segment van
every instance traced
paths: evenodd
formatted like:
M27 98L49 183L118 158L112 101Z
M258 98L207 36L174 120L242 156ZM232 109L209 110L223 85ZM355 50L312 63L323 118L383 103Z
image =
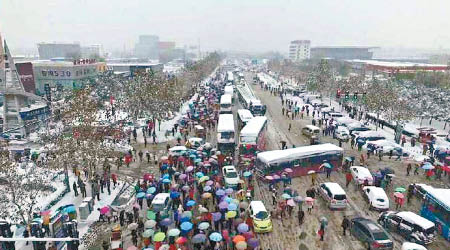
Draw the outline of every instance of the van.
M151 205L154 212L166 211L169 209L170 205L170 194L168 193L160 193L156 195L152 201Z
M345 116L341 113L335 112L330 112L332 113L328 113L328 117L331 118L335 119Z
M323 199L327 202L330 209L344 209L347 207L347 203L346 194L345 192L339 184L330 182L326 182L328 183L323 183L319 185L319 192Z
M423 245L432 243L435 239L436 234L435 227L434 223L412 212L408 211L394 212L396 211L389 211L382 213L379 217L378 222L382 225L387 229L391 231L395 231L400 234L408 241L421 244Z
M270 215L266 209L262 201L251 201L249 206L248 208L251 219L252 218L253 222L254 232L257 233L263 233L272 231L273 226L272 224Z
M312 125L308 125L302 128L302 134L303 134L309 137L316 136L317 138L320 134L320 128L317 127Z

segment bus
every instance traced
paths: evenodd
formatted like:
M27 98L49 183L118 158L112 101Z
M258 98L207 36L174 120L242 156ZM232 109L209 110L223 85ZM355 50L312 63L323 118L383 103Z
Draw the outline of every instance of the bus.
M258 175L263 176L274 174L279 174L283 172L285 168L291 168L294 172L290 174L292 177L297 176L302 176L306 175L312 171L317 172L324 171L319 167L326 161L332 165L334 169L342 165L343 155L343 149L333 144L328 143L316 145L306 146L282 150L277 150L262 152L257 154L256 165L256 171Z
M433 187L426 185L422 186L425 196L420 213L425 218L435 223L437 233L441 234L447 241L450 241L450 189L433 188Z
M234 84L234 78L233 73L232 71L228 71L226 75L226 83L228 84L232 84L230 85Z
M224 89L224 95L230 95L232 98L232 102L234 98L234 91L233 86L225 86Z
M217 137L218 149L223 153L230 153L234 154L235 144L235 131L233 115L231 114L220 114L219 117L217 128Z
M238 126L240 129L244 127L247 123L249 121L254 117L250 111L246 109L238 109L237 114L238 112Z
M237 86L237 91L239 100L243 106L247 109L251 111L254 116L263 116L265 113L265 106L260 102L262 101L258 100L252 91L244 81L244 84L240 85Z
M220 101L220 114L231 114L232 112L232 96L225 94L221 96Z
M249 158L251 159L255 157L257 153L265 150L266 143L265 140L265 135L267 128L267 118L264 116L259 116L251 119L240 132L239 141L239 158L243 157L244 158Z

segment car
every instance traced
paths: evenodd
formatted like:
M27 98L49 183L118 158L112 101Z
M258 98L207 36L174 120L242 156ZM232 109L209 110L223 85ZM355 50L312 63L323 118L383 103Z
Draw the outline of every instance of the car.
M409 242L404 242L402 245L402 246L401 250L426 250L428 249L423 246L415 243Z
M240 179L235 167L231 165L229 166L225 166L222 168L223 178L224 176L225 185L228 187L237 187L240 181Z
M326 182L319 185L319 192L323 199L327 202L330 209L346 209L348 203L345 192L339 184L331 182Z
M190 147L196 148L200 147L203 143L203 139L198 137L192 137L188 139L189 143L193 146Z
M260 233L271 232L273 228L273 227L270 216L262 201L251 201L248 208L250 216L251 217L253 221L253 225L255 233Z
M378 224L372 220L361 217L358 217L351 219L351 227L350 231L353 236L359 240L363 242L363 243L369 250L376 249L393 249L394 245L390 235Z
M171 205L170 198L170 194L168 193L158 193L153 199L151 203L152 210L155 212L168 211Z
M408 211L402 211L398 212L394 211L388 211L380 214L378 221L385 228L390 231L394 231L403 236L407 240L411 242L421 244L423 245L432 243L436 237L436 228L434 223L412 212Z
M368 185L373 185L373 180L374 180L372 175L368 169L364 167L358 166L351 166L350 169L353 179L353 180L357 181L358 184L364 184L365 180L369 181L368 182Z
M342 141L348 141L350 138L350 134L349 130L345 127L343 126L338 126L335 133L335 138Z
M383 151L383 155L389 155L389 154L392 149L394 157L395 156L399 155L403 155L403 151L402 146L394 142L387 140L378 140L374 141L369 141L365 144L363 145L363 149L368 150L374 151L380 149L381 147Z
M364 196L369 203L369 209L372 209L380 211L384 211L389 209L389 200L383 188L378 187L374 186L364 186L363 189Z

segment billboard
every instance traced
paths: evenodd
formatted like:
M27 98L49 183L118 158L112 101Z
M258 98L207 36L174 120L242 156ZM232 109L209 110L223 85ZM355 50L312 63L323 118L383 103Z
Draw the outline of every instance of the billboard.
M16 63L16 68L24 88L26 92L33 93L34 95L35 91L35 82L32 63L28 62L24 63Z

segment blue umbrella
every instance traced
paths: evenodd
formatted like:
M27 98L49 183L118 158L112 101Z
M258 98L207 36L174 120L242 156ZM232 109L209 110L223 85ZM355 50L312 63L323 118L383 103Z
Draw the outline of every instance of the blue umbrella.
M170 218L166 218L162 220L158 223L161 225L164 226L170 226L168 225L172 224L172 222Z
M145 193L144 192L140 192L136 194L136 198L140 199L145 197Z
M201 172L198 172L195 174L197 178L200 178L204 176L205 175Z
M207 192L211 190L212 189L211 186L206 186L202 189L206 192Z
M172 181L169 179L163 179L162 182L165 183L169 183Z
M183 222L182 224L181 222L180 228L185 231L188 231L192 229L193 225L191 222Z
M66 211L64 212L71 213L72 213L76 211L75 206L69 206L64 209Z
M186 206L191 207L195 205L197 203L193 200L189 200L186 204Z
M209 238L211 241L218 242L222 240L223 238L221 234L217 232L214 232L210 234Z
M194 154L190 154L189 157L191 158L195 158L197 156Z
M426 170L430 170L435 168L431 163L427 162L422 166L422 169Z
M180 195L180 193L178 192L171 192L170 195L171 199L174 199L179 197Z
M167 174L165 174L161 177L164 179L170 179L170 175L166 173Z
M237 205L235 203L232 203L228 204L228 210L231 211L235 211L237 209Z
M226 196L224 200L228 203L232 203L231 202L233 199L232 198L227 196L227 198Z
M154 194L156 192L156 188L154 187L150 187L147 189L147 193L150 194Z
M249 230L249 228L247 224L245 223L240 223L237 228L237 230L241 233L248 232Z
M233 193L235 191L231 188L227 188L225 191L225 193L229 195Z
M245 171L243 174L244 177L248 177L252 176L252 173L248 171Z
M196 163L200 163L202 160L199 158L197 158L193 161Z
M192 212L190 211L184 211L181 216L181 218L186 218L190 219L192 216Z
M218 196L222 196L225 195L225 191L223 189L219 189L216 191L216 195Z
M323 166L326 168L330 168L329 169L333 168L333 167L330 163L326 162L322 164L324 165Z

